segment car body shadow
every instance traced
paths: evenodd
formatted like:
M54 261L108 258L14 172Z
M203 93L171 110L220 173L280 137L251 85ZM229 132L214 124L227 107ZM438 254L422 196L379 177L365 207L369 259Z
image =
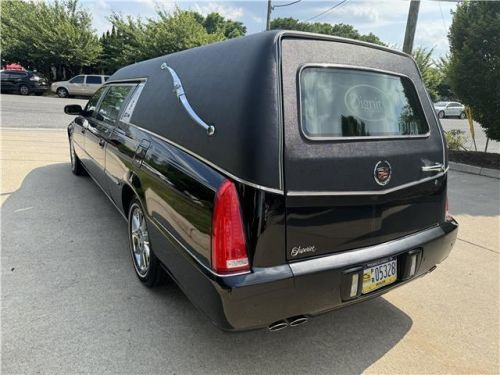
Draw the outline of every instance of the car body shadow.
M402 339L412 326L411 318L383 298L378 298L312 319L308 324L273 333L264 330L239 333L226 333L217 329L197 310L173 283L153 290L143 287L134 275L128 247L126 226L123 219L91 179L73 176L67 163L37 168L28 174L19 189L11 194L2 207L2 368L5 372L28 373L36 370L58 373L88 372L93 373L282 373L360 373L388 352Z

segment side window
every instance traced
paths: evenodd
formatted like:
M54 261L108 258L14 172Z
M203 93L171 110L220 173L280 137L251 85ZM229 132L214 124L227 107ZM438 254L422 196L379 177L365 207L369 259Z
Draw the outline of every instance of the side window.
M86 83L89 84L100 84L102 83L101 78L100 76L94 76L90 75L86 77Z
M81 84L84 82L84 76L82 75L78 75L80 76L77 76L73 78L69 81L70 83Z
M102 87L98 89L98 90L90 99L85 107L84 111L87 113L87 116L91 116L93 115L95 111L100 98L102 95L106 87Z
M99 108L98 113L101 120L112 125L117 118L123 104L129 93L132 91L133 85L120 85L118 86L110 86L103 99Z

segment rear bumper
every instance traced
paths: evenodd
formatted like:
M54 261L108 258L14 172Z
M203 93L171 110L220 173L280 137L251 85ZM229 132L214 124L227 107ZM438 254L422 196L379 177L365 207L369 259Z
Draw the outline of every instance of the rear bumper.
M252 269L252 273L229 277L217 277L204 270L197 269L194 274L175 277L190 299L219 327L225 330L246 330L266 327L279 320L298 315L313 316L377 296L417 278L432 270L449 255L457 235L458 224L454 221L449 221L440 225L400 239L374 246L296 262L276 267ZM368 263L390 257L398 257L398 278L396 282L371 293L350 299L346 298L345 289L346 272L361 268ZM407 279L409 265L406 259L408 253L415 250L419 253L415 274ZM187 284L183 282L185 278L189 278Z

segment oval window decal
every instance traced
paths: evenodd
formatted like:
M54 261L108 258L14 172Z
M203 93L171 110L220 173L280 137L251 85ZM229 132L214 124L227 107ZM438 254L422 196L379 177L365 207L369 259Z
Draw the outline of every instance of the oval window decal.
M345 104L347 108L351 113L353 115L365 121L379 121L385 118L387 105L386 104L387 100L385 94L379 88L364 84L351 87L345 94Z

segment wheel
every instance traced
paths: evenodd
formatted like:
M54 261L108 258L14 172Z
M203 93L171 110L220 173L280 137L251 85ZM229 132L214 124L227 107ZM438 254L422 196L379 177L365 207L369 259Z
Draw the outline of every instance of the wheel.
M165 278L165 272L162 268L159 260L155 255L152 249L149 237L146 220L142 206L138 199L134 198L130 205L128 216L128 223L129 241L131 254L135 272L140 281L146 286L150 288L161 284Z
M61 98L67 98L69 95L68 90L63 87L61 87L56 90L56 94Z
M86 175L86 172L82 165L80 160L77 156L74 150L74 146L72 141L70 138L69 142L70 148L70 155L71 167L72 173L78 176L82 176Z
M19 88L19 92L20 94L25 96L30 94L30 91L28 86L24 85L20 85Z
M446 116L445 115L444 111L440 111L438 114L438 116L441 120L442 119Z
M465 119L466 117L466 116L465 112L461 112L460 117L459 115L460 119Z

